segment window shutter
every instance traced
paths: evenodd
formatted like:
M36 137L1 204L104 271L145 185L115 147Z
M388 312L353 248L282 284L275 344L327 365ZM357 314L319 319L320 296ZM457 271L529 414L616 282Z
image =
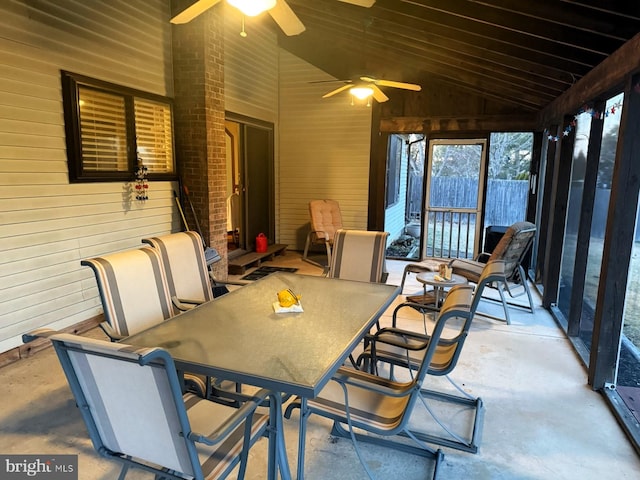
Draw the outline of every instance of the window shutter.
M111 171L128 171L126 120L125 100L123 96L111 94L81 86L78 88L79 96L81 141L83 170L92 172Z
M138 157L147 168L149 173L174 173L174 165L171 106L166 103L155 102L147 99L135 98L134 102L137 151Z

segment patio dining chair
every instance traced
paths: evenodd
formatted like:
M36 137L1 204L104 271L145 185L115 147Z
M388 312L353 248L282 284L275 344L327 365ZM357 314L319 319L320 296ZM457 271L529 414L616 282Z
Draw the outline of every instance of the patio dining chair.
M198 233L193 231L186 231L161 236L142 239L142 242L155 248L160 253L165 269L170 295L175 306L182 311L192 308L197 305L214 299L213 291L203 249L202 239Z
M438 314L434 328L426 342L425 352L422 362L410 380L402 382L385 378L363 371L342 367L316 397L308 400L301 414L303 423L312 413L333 420L332 435L340 436L360 441L368 442L435 459L434 478L443 456L442 452L429 446L430 438L413 429L410 424L410 419L421 394L421 386L424 382L444 330L450 323L466 322L470 316L472 292L470 288L454 287L446 298L442 308ZM289 418L294 408L302 407L303 403L297 399L287 407L284 418ZM415 443L412 444L398 437L408 437ZM461 336L466 336L466 332L462 332Z
M469 316L457 331L447 332L447 337L440 339L426 374L436 376L445 376L449 381L462 395L425 388L421 389L421 393L424 397L473 409L473 419L469 428L469 438L463 438L463 434L455 433L431 412L445 433L441 435L429 435L430 442L473 453L478 451L484 417L484 405L481 398L470 396L448 375L455 369L474 317L477 313L478 305L482 298L482 292L487 285L495 281L501 281L504 276L504 263L500 261L493 261L486 264L475 290L470 285L454 286L448 294L459 295L462 288L474 292ZM400 303L393 311L391 327L382 328L366 338L365 348L356 361L358 368L368 368L373 374L379 374L378 363L389 364L389 378L393 378L395 366L418 370L422 364L430 336L427 331L419 332L398 328L398 313L405 308L412 308L423 313L434 310L427 306L410 302Z
M94 273L102 303L105 320L99 325L112 340L120 340L174 316L179 312L171 302L165 268L158 250L148 247L142 247L82 260L81 265L90 267Z
M159 251L150 247L142 247L82 260L81 264L89 267L93 270L101 299L105 320L100 323L100 327L112 341L120 341L131 335L171 318L180 313L171 300L165 269ZM185 388L202 396L209 396L212 392L211 379L197 375L186 373L184 376Z
M310 224L311 229L307 235L304 249L302 259L307 262L319 266L323 266L308 257L309 248L315 244L325 245L327 257L327 265L331 265L332 249L335 234L337 230L343 228L342 217L340 207L337 201L329 199L322 200L313 200L309 202Z
M94 447L100 455L123 465L119 478L123 480L131 467L154 473L158 479L218 479L227 477L239 463L237 478L243 478L246 470L249 450L262 436L269 436L270 445L275 445L276 428L279 424L278 397L265 390L259 391L238 409L210 401L181 391L173 359L166 350L159 348L138 348L120 343L114 343L48 330L38 330L24 337L26 342L36 337L48 338L52 342ZM269 414L255 411L266 399L270 402ZM276 462L269 462L269 478L275 478Z
M352 230L338 229L335 234L333 242L333 252L327 277L377 283L384 283L388 276L385 259L386 243L389 233L376 231Z

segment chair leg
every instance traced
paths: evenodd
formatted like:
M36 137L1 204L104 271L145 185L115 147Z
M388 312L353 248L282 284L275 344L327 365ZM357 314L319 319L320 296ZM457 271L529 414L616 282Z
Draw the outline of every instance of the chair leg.
M527 277L525 273L524 268L520 265L518 265L519 272L522 283L528 298L529 306L529 307L532 313L534 309L532 297L530 289L528 284Z
M352 433L357 441L379 445L412 454L428 458L434 459L434 470L431 478L435 479L437 474L438 467L444 458L444 455L440 449L435 450L426 445L416 446L401 442L397 442L387 438L378 436L361 434L354 432ZM352 439L351 433L338 422L334 422L331 432L333 436ZM404 432L397 435L411 437L412 432L404 433Z
M504 291L501 284L499 282L497 286L497 287L501 300L505 314L505 319L507 324L510 325L511 323L508 308L509 310L509 307L504 294Z
M313 232L309 232L306 239L303 253L302 260L306 262L320 267L325 268L322 264L308 258L308 252L311 245L311 239L314 234ZM330 246L326 241L325 244L327 249L328 261L330 266Z
M311 238L312 232L309 232L306 238L303 254L302 260L305 261L309 261L308 258L308 251L310 247L311 242Z
M474 398L463 392L464 396L462 396L426 389L421 389L424 406L435 421L447 434L447 436L442 436L411 430L411 433L417 438L422 441L439 445L475 454L478 450L481 437L484 419L484 405L481 398ZM429 407L424 399L425 397L439 401L446 402L467 407L474 409L474 416L470 438L469 440L464 439L459 435L453 432L441 422L441 421Z

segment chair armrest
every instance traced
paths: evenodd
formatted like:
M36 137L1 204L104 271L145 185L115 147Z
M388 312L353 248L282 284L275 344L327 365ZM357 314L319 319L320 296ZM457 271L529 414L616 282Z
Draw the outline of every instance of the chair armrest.
M44 327L43 328L39 328L31 331L22 335L22 340L24 344L29 343L38 339L46 339L51 335L60 333L59 331Z
M342 384L347 385L366 390L381 393L388 396L401 398L410 394L414 387L413 382L404 383L400 383L362 371L343 367L340 367L336 373L332 378L332 380Z
M321 238L328 242L331 240L327 232L320 230L311 230L310 234L311 233L313 233L316 237L317 238Z
M265 389L262 389L254 395L248 398L246 402L229 417L214 431L207 435L202 434L195 432L190 432L188 436L191 440L209 445L213 445L225 439L239 424L250 416L265 400L269 396L273 397L273 401L276 401L276 394Z
M245 286L246 282L244 283L237 281L222 280L216 279L214 274L212 273L214 272L209 271L209 276L212 282L212 286L234 285L241 286Z
M181 311L186 311L194 308L199 305L203 303L202 301L193 300L189 299L180 299L176 296L172 296L171 298L173 305Z
M109 338L113 342L119 341L124 339L127 337L124 335L122 335L116 332L110 324L109 322L105 321L104 321L99 324L100 327Z
M401 308L409 307L419 311L419 312L424 313L428 312L436 314L439 312L439 309L434 306L436 305L409 301L405 301L397 306L394 311L392 317L392 327L396 328L397 320L397 313Z
M491 255L490 253L486 252L482 252L478 254L475 260L482 263L487 263Z
M421 350L427 347L430 337L419 333L391 327L384 327L373 335L369 336L368 340L373 343L377 342L399 347L414 351ZM416 344L411 344L404 340L406 338L417 340ZM385 334L385 338L381 336Z
M405 266L404 270L404 274L411 273L419 273L430 272L433 270L432 269L424 265L419 264L415 263L410 263Z

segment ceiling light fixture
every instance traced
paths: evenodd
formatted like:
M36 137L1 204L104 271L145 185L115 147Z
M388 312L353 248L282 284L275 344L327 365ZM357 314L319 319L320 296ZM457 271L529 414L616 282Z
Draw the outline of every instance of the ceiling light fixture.
M351 95L352 95L359 99L360 100L364 100L373 95L374 92L372 88L368 87L352 87L349 91Z
M366 106L369 107L371 106L371 98L374 93L373 89L369 87L353 87L348 90L351 95L351 106L355 105L354 98L356 98L361 101L367 100Z
M251 17L256 16L274 7L276 3L276 0L227 0L228 3L239 10L245 15Z

